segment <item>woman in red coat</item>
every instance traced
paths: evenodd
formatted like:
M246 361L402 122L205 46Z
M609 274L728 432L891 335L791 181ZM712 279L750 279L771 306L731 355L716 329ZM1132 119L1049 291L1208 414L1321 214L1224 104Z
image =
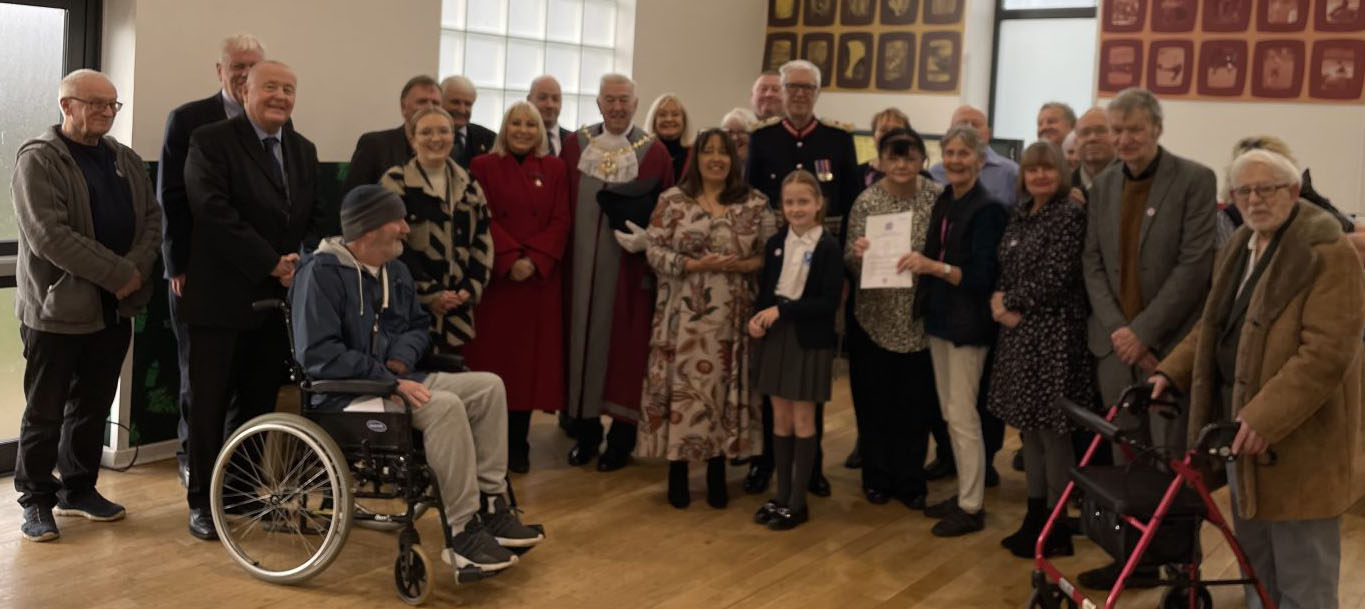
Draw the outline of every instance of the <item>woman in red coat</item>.
M548 154L544 124L537 110L527 102L517 102L507 112L492 151L471 161L471 173L483 190L492 217L491 228L495 250L492 276L476 312L476 338L463 349L471 369L499 374L506 386L508 409L508 467L512 472L525 473L529 468L527 438L532 410L558 411L564 408L562 273L560 266L570 228L567 173L562 160Z

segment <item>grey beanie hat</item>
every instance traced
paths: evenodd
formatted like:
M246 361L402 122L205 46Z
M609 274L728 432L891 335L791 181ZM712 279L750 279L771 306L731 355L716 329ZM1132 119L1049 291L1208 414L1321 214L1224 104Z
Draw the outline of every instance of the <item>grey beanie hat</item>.
M358 240L361 236L388 223L405 217L406 212L404 203L398 195L381 186L370 184L356 187L344 196L340 209L340 220L344 242L352 242Z

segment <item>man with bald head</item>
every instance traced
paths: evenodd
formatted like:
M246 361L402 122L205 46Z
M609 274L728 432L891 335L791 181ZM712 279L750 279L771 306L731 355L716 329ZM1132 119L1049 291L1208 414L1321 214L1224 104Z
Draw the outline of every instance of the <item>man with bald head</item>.
M1073 175L1071 183L1079 189L1085 200L1089 200L1089 192L1096 177L1102 171L1115 163L1117 153L1109 122L1109 116L1105 109L1095 106L1083 114L1076 123L1076 128L1073 132L1076 137L1076 148L1079 164Z
M452 116L455 128L454 142L449 156L463 168L468 171L471 159L491 150L497 133L470 121L477 94L474 84L466 77L457 75L448 77L441 81L442 99L442 107Z
M442 92L436 80L426 75L418 75L409 79L400 91L400 112L403 123L395 128L364 133L359 138L349 164L347 176L342 189L343 195L359 185L376 184L388 169L405 164L413 155L406 129L406 123L420 108L442 105Z
M978 179L985 190L994 198L1008 206L1013 206L1016 201L1019 168L1017 163L995 152L991 147L987 146L985 162ZM969 105L963 105L953 112L949 128L962 124L972 125L988 143L992 135L986 114L979 109ZM931 167L929 171L935 180L943 185L948 183L942 162Z
M753 84L751 91L751 108L760 122L782 115L783 109L781 75L777 72L771 71L760 74Z
M185 449L188 431L188 410L190 406L190 386L188 374L189 331L180 314L181 298L190 256L192 237L192 221L184 181L184 170L191 134L200 127L240 115L243 111L243 89L250 69L265 58L265 49L261 42L250 34L237 34L222 40L215 69L221 89L206 98L185 103L171 112L167 119L157 176L157 193L163 212L163 258L165 274L170 283L168 293L169 314L178 347L180 420L177 428L179 472L182 486L188 485L188 454Z
M606 74L600 80L597 104L604 121L578 130L567 139L561 156L570 173L571 239L565 263L567 267L568 397L567 410L577 442L567 458L571 466L585 465L598 456L604 433L601 415L612 418L605 449L597 460L598 471L612 471L625 467L635 446L654 299L652 278L644 252L648 243L645 230L660 193L673 185L672 160L663 144L632 124L639 103L633 80L621 74Z
M533 104L539 112L544 123L551 155L559 156L563 151L564 140L572 133L559 125L558 121L562 107L562 94L560 84L552 75L542 75L533 80L527 96L527 101Z
M317 151L312 142L286 125L294 109L297 79L291 67L276 61L262 61L252 68L244 86L244 112L238 117L199 128L191 137L184 179L194 223L195 247L183 288L182 315L189 328L191 397L188 438L190 533L201 540L217 538L208 504L213 465L225 437L248 419L274 410L276 394L284 381L281 364L289 353L278 313L252 311L253 301L285 297L285 290L292 282L301 244L317 224Z
M95 490L100 465L105 425L131 336L131 322L152 296L151 276L160 245L161 213L139 156L107 135L122 105L114 86L104 74L90 70L76 70L61 80L58 99L63 121L20 146L11 188L18 227L17 296L16 307L25 360L23 386L26 403L21 426L14 482L24 514L21 534L31 541L50 541L60 536L53 514L104 522L124 518L124 507L107 500ZM61 473L60 482L52 475L54 467Z

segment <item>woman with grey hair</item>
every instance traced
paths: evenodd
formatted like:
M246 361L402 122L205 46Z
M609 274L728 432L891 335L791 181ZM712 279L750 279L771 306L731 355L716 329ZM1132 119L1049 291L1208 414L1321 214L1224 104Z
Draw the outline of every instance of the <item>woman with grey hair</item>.
M757 117L748 108L736 107L724 115L719 126L724 130L731 141L735 143L742 174L747 164L750 137L753 127L757 122Z
M963 123L950 129L942 139L943 165L949 185L937 199L929 223L926 244L922 253L912 253L898 267L918 274L921 281L914 300L916 316L924 319L941 411L948 424L958 476L958 495L924 509L927 516L941 519L930 532L939 537L959 536L984 529L985 446L977 404L983 370L998 328L989 305L998 279L997 250L1009 218L1005 206L987 192L978 179L985 161L986 141L976 129Z
M1247 607L1260 608L1269 599L1282 608L1336 609L1341 547L1341 515L1361 497L1364 484L1361 405L1362 361L1361 333L1365 326L1365 280L1353 249L1330 212L1302 199L1299 171L1285 156L1265 150L1251 150L1236 158L1230 172L1232 198L1246 222L1217 255L1212 282L1200 321L1163 361L1152 378L1154 398L1175 387L1189 393L1189 445L1205 424L1231 420L1240 424L1232 448L1238 459L1228 467L1236 535L1270 598L1261 598L1254 588L1246 588Z

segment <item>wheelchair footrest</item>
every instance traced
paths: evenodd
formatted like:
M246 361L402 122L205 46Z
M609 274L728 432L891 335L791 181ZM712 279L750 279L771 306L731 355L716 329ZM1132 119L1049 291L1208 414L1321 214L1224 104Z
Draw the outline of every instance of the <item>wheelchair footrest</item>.
M473 583L493 577L501 573L503 571L486 571L473 566L457 569L455 569L455 580L457 584Z

